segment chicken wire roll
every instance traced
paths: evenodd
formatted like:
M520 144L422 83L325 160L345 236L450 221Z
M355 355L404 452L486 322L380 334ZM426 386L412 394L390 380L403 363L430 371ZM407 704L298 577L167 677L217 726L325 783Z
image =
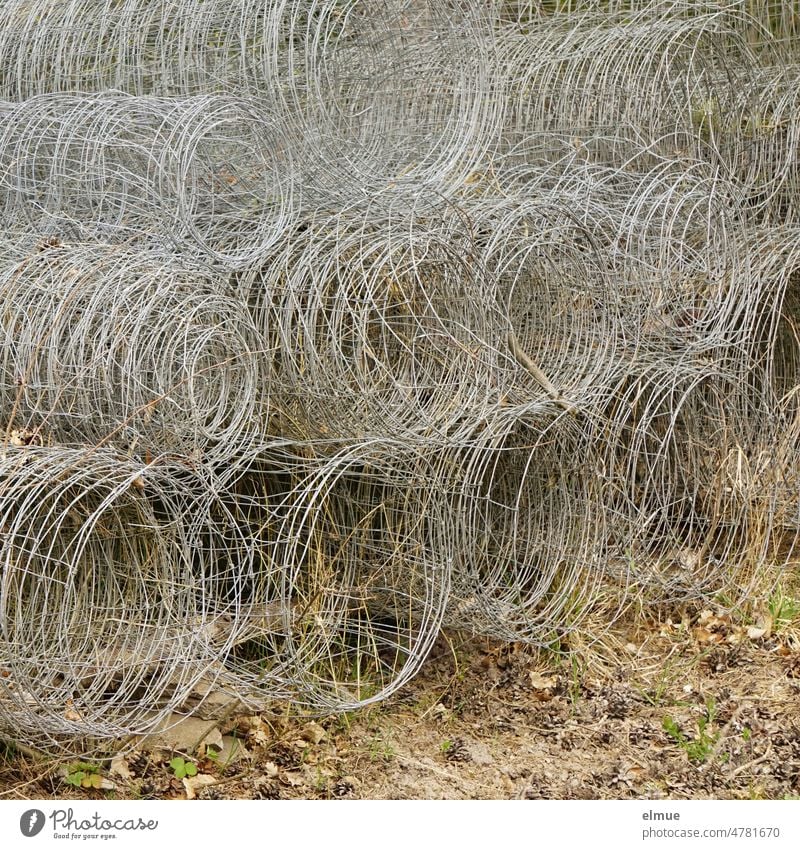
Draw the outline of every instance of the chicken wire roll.
M723 12L730 17L731 26L745 35L751 44L791 54L800 28L800 5L797 0L680 0L556 0L501 0L501 16L517 24L529 24L533 21L558 17L568 20L582 15L599 21L610 15L621 16L639 13L667 15L674 18L690 18L703 14Z
M751 357L754 363L739 392L754 405L758 401L764 410L751 416L747 423L751 431L749 439L731 447L720 468L727 478L726 483L741 498L747 499L762 526L767 524L764 517L770 517L774 532L774 541L789 547L790 556L798 526L799 484L796 446L800 416L800 343L798 333L800 322L800 232L796 226L763 226L745 232L741 241L747 257L746 277L750 288L757 296L748 342Z
M419 150L431 132L439 136L437 165L469 152L471 138L492 127L492 99L483 97L481 54L492 52L491 9L470 2L434 0L374 0L368 4L355 0L185 0L178 2L143 0L101 0L100 6L88 0L12 0L0 10L0 60L8 71L0 84L0 97L22 101L36 95L57 92L120 90L133 95L182 96L229 93L263 98L278 113L282 124L317 129L322 145L349 140L353 163L370 161L384 144L391 150L378 155L408 166L416 161L411 146ZM435 178L439 170L430 160L426 172Z
M770 65L758 71L737 94L737 100L732 110L726 114L716 102L708 103L705 119L709 132L715 132L725 143L723 155L732 175L740 186L744 201L740 211L752 222L778 226L788 223L797 225L800 214L797 199L800 186L800 120L800 54L792 62Z
M5 108L0 115L0 216L10 226L22 219L27 230L74 240L135 241L149 245L156 244L232 268L256 261L279 239L292 216L293 200L289 143L260 105L224 96L202 96L181 100L127 96L116 91L93 95L43 95Z
M543 193L542 199L484 197L474 202L473 211L481 221L476 233L476 255L495 288L495 296L508 321L506 336L501 341L516 369L504 384L503 403L525 405L537 399L553 401L554 407L574 411L575 405L586 405L599 388L609 384L615 371L619 371L617 329L621 304L611 274L612 264L573 208L569 197Z
M335 83L330 90L320 89L318 99L326 106L317 123L308 123L313 146L320 154L329 173L328 184L332 186L356 179L370 195L386 187L433 192L447 198L457 193L489 162L501 128L504 105L503 88L496 86L495 41L491 10L472 3L409 2L395 0L376 4L352 3L343 19L349 38L340 38L322 58L321 78Z
M625 598L626 575L608 565L613 556L604 480L598 473L599 454L593 451L585 423L563 414L545 423L541 410L532 405L506 410L486 427L470 445L465 445L460 457L460 478L456 484L454 509L458 541L452 581L452 597L445 619L447 625L505 640L545 646L579 628L603 594L603 587L613 587L620 606ZM614 620L613 611L606 611L609 626Z
M307 31L301 18L311 25L310 40L328 41L325 32L336 25L330 12L341 12L330 3L328 14L313 0L210 0L125 0L84 0L12 0L0 9L0 55L9 72L1 89L5 98L21 101L37 95L58 92L120 90L133 95L188 96L228 90L274 95L287 86L295 86L299 95L307 93L307 83L293 79L298 70L298 53ZM308 12L314 8L323 10L310 22Z
M113 444L138 454L230 457L261 440L269 399L269 356L245 308L223 292L209 274L160 255L131 249L87 244L67 246L48 243L21 259L0 265L0 289L4 306L0 319L0 418L5 433L27 442Z
M747 264L742 270L742 275L756 294L754 331L750 337L751 345L763 366L768 386L774 396L776 410L784 406L792 417L800 400L796 390L800 380L800 344L798 340L798 325L800 321L800 227L790 225L747 228L742 234L741 241Z
M763 462L765 449L773 440L770 409L755 382L763 375L751 361L749 379L740 360L716 363L709 357L698 354L694 360L665 357L620 386L617 400L608 407L604 439L597 447L603 458L601 466L617 497L615 511L625 518L617 532L629 557L631 578L647 602L710 601L722 593L735 604L743 600L770 553L774 531L773 508L759 512L753 509L755 476L745 471Z
M608 164L596 157L592 140L577 146L558 134L541 134L517 155L509 155L497 169L496 188L477 204L483 215L485 206L511 210L516 206L521 214L546 216L551 209L563 219L562 227L575 227L578 247L599 253L616 269L646 269L653 272L705 256L710 239L734 239L743 197L740 187L724 170L697 157L661 158L654 163L646 141L632 146L623 166ZM544 160L551 150L558 153L550 163ZM546 229L555 235L559 232L555 223ZM529 198L535 191L536 202Z
M248 702L258 704L271 696L262 686L265 657L293 672L294 701L317 710L347 710L378 701L398 689L415 674L437 636L448 599L453 549L448 487L449 465L447 454L438 455L409 444L386 439L352 443L330 457L316 457L312 449L278 461L273 451L260 486L265 516L259 537L262 562L283 564L281 588L271 585L272 567L257 598L271 598L277 592L288 615L251 632L251 640L228 655L226 663L232 683Z
M738 192L730 181L709 173L703 165L694 165L679 177L671 167L653 171L632 191L614 230L607 235L616 271L615 289L619 310L623 356L631 365L631 374L646 372L653 366L674 362L678 374L685 363L724 363L724 369L735 368L734 360L746 361L749 341L758 316L763 294L750 275L742 226L735 213Z
M769 356L780 300L774 274L758 275L745 231L729 226L722 233L686 247L683 262L673 260L654 278L647 268L641 278L632 277L628 286L641 289L640 311L630 313L628 340L622 351L630 368L606 407L605 467L623 498L619 510L629 515L628 544L636 583L652 600L709 599L723 591L736 600L745 597L758 564L765 563L773 535L774 504L759 512L752 508L757 489L756 472L774 440L778 395L771 384ZM760 490L764 505L775 500Z
M252 569L252 545L230 521L208 481L184 467L145 466L107 451L32 447L6 447L0 457L0 722L4 737L47 748L88 746L152 730L183 702L217 660L236 640L236 630L229 625L234 606L224 600L231 582L240 582Z
M646 10L638 14L542 18L523 30L513 25L500 38L500 53L509 105L506 128L507 141L522 140L531 133L564 131L579 143L597 136L605 138L605 161L611 164L623 160L630 148L644 138L651 141L654 155L713 154L716 139L704 132L706 108L712 101L723 114L732 107L739 92L759 66L759 60L735 24L736 16L722 9L683 18Z
M497 221L507 221L483 248L486 265L502 270L510 296L509 309L519 317L518 337L530 334L527 347L554 384L561 370L568 374L579 362L589 378L578 391L594 395L600 386L612 398L619 380L665 358L678 361L701 354L735 358L752 329L761 295L751 277L743 244L745 233L736 211L741 195L734 184L710 164L698 160L679 163L670 159L648 168L643 156L630 157L625 173L583 160L573 152L554 169L516 166L498 179L511 197L518 197L527 181L537 187L537 202L495 202ZM492 207L486 200L480 207L483 221L492 222ZM571 345L562 351L558 344Z
M381 227L378 222L343 214L308 224L269 263L240 278L240 297L249 303L256 324L277 352L274 363L277 432L290 439L359 439L383 434L429 436L434 440L470 431L472 416L497 404L505 375L513 365L502 348L507 321L494 296L493 285L470 255L469 239L449 244L424 222L402 221Z
M3 79L2 96L12 100L24 100L35 95L53 92L120 90L137 95L184 96L232 90L273 95L294 84L298 93L308 94L308 81L293 79L308 70L302 56L307 48L333 41L342 30L341 17L351 2L320 3L315 0L175 0L84 0L10 0L0 11L0 55L10 74Z

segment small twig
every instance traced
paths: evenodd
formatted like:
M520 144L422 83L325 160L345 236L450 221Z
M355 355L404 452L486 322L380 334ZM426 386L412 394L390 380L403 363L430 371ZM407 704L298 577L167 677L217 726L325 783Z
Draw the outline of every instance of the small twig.
M513 331L508 333L508 342L511 352L519 364L528 371L551 399L563 409L571 415L577 415L577 408L566 400L559 392L543 372L522 348L516 336Z
M730 736L730 733L734 726L734 724L742 714L744 710L745 705L740 705L734 712L729 720L720 730L710 755L706 762L706 766L711 766L717 759L722 751L724 744Z
M768 760L772 753L772 746L770 742L768 742L767 749L764 754L753 760L741 765L731 772L727 777L728 779L732 779L741 773Z

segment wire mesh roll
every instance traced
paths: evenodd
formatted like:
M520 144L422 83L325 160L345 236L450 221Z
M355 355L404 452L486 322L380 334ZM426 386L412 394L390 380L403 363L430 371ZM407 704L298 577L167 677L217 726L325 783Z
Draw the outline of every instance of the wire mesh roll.
M422 664L438 633L448 600L454 552L449 479L453 461L448 452L432 453L409 443L376 439L348 445L332 456L316 456L312 448L298 454L289 447L265 450L250 473L251 521L262 516L256 529L263 572L255 571L256 598L278 598L284 617L263 627L254 622L248 639L226 657L227 678L250 703L263 705L273 694L263 685L265 657L280 659L281 669L292 671L293 700L323 711L348 710L382 699L407 682Z
M0 267L0 297L4 306L0 323L0 419L6 439L43 444L112 444L141 456L169 454L222 459L244 452L249 443L260 444L267 421L270 384L269 355L245 308L223 291L212 276L163 256L120 246L41 244L26 255Z
M796 224L798 219L797 197L800 174L798 167L800 143L800 122L798 118L800 68L794 56L794 62L769 64L751 77L738 95L737 102L728 116L712 104L706 119L710 130L726 125L728 144L723 154L745 197L741 212L752 221L778 226L790 222Z
M503 374L513 369L505 341L506 319L471 252L468 232L447 244L426 220L407 219L407 233L394 233L388 221L384 230L368 205L361 216L340 215L307 225L271 262L240 278L240 297L248 302L256 323L276 352L274 360L276 395L281 397L278 432L295 439L359 439L383 435L458 439L459 429L471 429L473 416L499 402Z
M494 295L508 321L506 336L498 341L513 362L514 370L504 378L502 404L527 406L533 400L554 402L553 409L575 412L576 406L591 407L597 402L592 398L613 382L613 375L625 367L617 348L620 303L617 290L611 283L612 263L588 227L578 218L568 195L555 191L542 193L535 201L523 197L480 199L474 204L482 222L476 237L476 251L487 278L495 285Z
M460 458L460 476L456 486L457 558L453 578L453 599L446 612L448 624L499 639L551 646L577 628L611 586L626 585L625 561L613 531L608 494L589 443L576 420L564 413L542 428L541 410L518 408L488 424Z
M747 380L748 396L761 405L762 413L747 420L753 433L751 451L733 451L722 467L738 495L748 500L755 515L769 518L776 539L791 540L792 529L796 528L798 508L798 483L796 473L795 448L798 420L799 354L797 327L800 304L800 245L796 226L767 226L746 230L741 240L747 260L747 275L752 291L758 294L750 341L754 366Z
M320 100L330 108L320 115L320 121L308 124L332 173L333 181L363 182L362 191L372 194L387 186L401 190L403 185L447 197L455 193L485 165L498 138L504 107L504 92L496 86L492 9L474 4L392 0L369 7L354 1L343 14L345 37L340 38L320 58L319 78L335 82L333 89L319 91Z
M674 599L703 598L723 591L729 599L744 599L760 573L765 573L782 545L783 524L792 513L793 486L777 483L791 478L790 465L778 449L783 420L781 397L794 382L791 376L797 347L789 322L780 319L780 305L788 293L793 248L775 234L730 228L735 243L708 259L699 277L696 263L685 264L669 299L662 293L659 328L643 326L640 354L609 413L608 468L617 468L629 501L630 551L634 553L636 582L658 596ZM682 305L667 322L664 304Z
M798 0L500 0L500 18L519 25L556 18L568 21L590 16L598 25L607 16L618 17L639 13L657 14L680 19L706 14L724 12L747 37L750 43L768 43L770 47L783 46L797 33Z
M356 708L397 690L418 670L442 625L539 646L580 628L595 637L638 592L648 603L739 600L791 565L798 533L798 337L796 4L734 0L517 0L477 4L420 0L183 0L179 2L11 0L0 13L0 217L6 232L0 263L0 563L0 726L43 746L77 746L143 730L223 688L251 711L283 698L320 712Z
M684 17L660 14L657 6L637 14L569 16L539 19L523 32L513 26L502 43L510 104L505 135L509 142L524 141L530 133L563 132L579 144L602 138L606 162L623 162L631 145L647 141L655 155L714 155L716 139L706 113L713 108L724 116L733 106L738 92L758 67L758 59L724 10Z
M5 449L0 460L0 516L2 535L0 722L4 734L23 735L29 745L58 746L70 740L105 741L152 729L180 705L236 635L227 623L233 605L222 601L225 592L242 581L252 562L252 544L227 520L210 483L183 467L145 466L103 450L30 447Z
M321 168L317 178L329 183L361 181L370 189L378 182L413 178L443 192L460 184L484 157L487 137L495 138L503 107L499 98L483 96L492 83L491 9L460 2L382 0L367 5L357 0L284 0L270 3L265 0L184 0L180 3L106 2L98 15L91 4L24 1L6 6L0 15L0 59L9 70L0 85L0 94L13 101L56 92L120 90L132 95L168 97L219 94L258 98L283 128L291 128L292 146L302 143ZM50 24L42 29L37 23L46 17Z
M717 593L728 592L731 598L745 598L753 575L766 554L770 528L748 512L747 499L732 490L728 478L730 458L753 447L748 421L740 409L736 381L697 368L678 373L666 366L660 371L653 370L649 380L633 381L615 411L617 421L609 422L607 455L602 465L615 484L617 511L629 518L623 547L630 557L630 572L634 585L646 592L649 603L706 598Z
M7 226L70 240L135 240L146 245L158 244L232 267L256 261L270 249L292 217L291 145L263 108L227 96L202 96L182 100L135 98L114 91L95 95L42 95L14 105L6 105L0 115L0 215Z

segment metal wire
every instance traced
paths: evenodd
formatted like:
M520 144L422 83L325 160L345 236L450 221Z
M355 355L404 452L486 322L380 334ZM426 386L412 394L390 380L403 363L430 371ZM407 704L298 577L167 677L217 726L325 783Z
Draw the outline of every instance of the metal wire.
M15 430L36 444L110 444L142 457L174 453L201 459L213 454L218 460L238 455L263 439L263 422L269 414L269 374L262 366L269 356L246 309L226 294L209 275L168 258L124 247L53 244L39 247L0 268L0 290L3 308L0 324L0 401L6 437Z
M210 482L184 466L143 465L102 449L28 447L7 447L0 460L2 497L2 590L0 616L3 642L0 722L35 745L55 745L69 738L109 739L152 729L191 692L211 664L230 645L237 632L226 623L234 604L223 604L219 586L238 586L246 579L253 556L252 544L228 521Z
M797 438L800 433L800 302L798 46L796 5L744 0L528 0L477 4L459 0L102 0L9 0L0 10L0 215L4 228L0 281L0 732L43 747L94 750L226 697L253 711L282 698L315 711L348 710L384 698L415 675L443 626L549 647L597 637L637 594L647 605L724 598L733 606L790 567L800 526Z
M115 91L92 96L44 95L5 107L0 115L0 190L3 224L67 240L135 241L166 246L232 267L256 262L267 252L291 220L293 206L289 144L261 106L220 95L174 100L150 97L133 98Z

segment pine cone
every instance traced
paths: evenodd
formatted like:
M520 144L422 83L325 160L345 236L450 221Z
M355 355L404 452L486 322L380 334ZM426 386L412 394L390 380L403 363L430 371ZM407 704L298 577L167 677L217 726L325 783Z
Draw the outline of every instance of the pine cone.
M457 739L452 741L452 743L444 750L445 758L450 762L467 762L471 761L471 756L463 740Z
M271 760L278 766L285 769L296 767L300 762L300 758L297 750L288 744L279 742L274 745L270 750L269 755Z
M271 779L262 778L256 782L254 791L251 797L254 800L280 800L282 797L280 792L280 788L277 782Z
M337 798L343 798L348 796L353 792L354 788L350 782L345 780L339 780L333 785L332 792L333 796Z

